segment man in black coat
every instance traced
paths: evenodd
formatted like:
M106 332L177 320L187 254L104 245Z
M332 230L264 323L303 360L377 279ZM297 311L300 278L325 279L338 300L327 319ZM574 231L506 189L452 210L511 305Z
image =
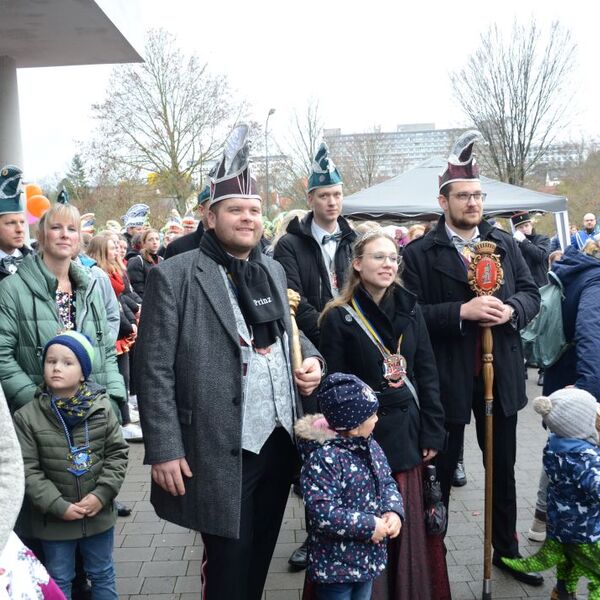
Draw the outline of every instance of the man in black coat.
M517 412L526 405L523 356L519 332L538 312L540 301L539 293L515 240L510 235L482 221L485 195L481 190L477 167L470 155L476 136L468 131L458 141L447 169L440 178L440 193L438 200L443 212L435 229L408 245L404 252L404 282L407 288L417 294L427 324L439 371L441 396L445 411L448 436L447 450L436 459L444 500L448 503L452 477L465 427L474 413L479 446L484 451L484 407L481 365L481 325L491 327L494 343L495 378L494 382L493 515L492 543L494 548L494 564L508 571L513 577L532 585L541 585L544 579L536 573L521 574L506 568L500 560L502 556L520 556L516 528L516 499L515 476ZM477 297L468 284L467 271L473 245L482 239L494 242L504 270L504 283L494 295Z
M522 254L530 270L535 283L539 288L548 283L547 275L548 269L548 258L550 251L550 241L549 237L535 232L530 213L525 211L514 214L510 219L515 229L514 237L518 244Z
M302 220L295 218L288 224L287 232L278 242L274 250L274 258L282 264L286 272L289 287L299 293L301 297L296 319L300 330L317 346L319 342L318 318L326 303L337 295L345 282L351 258L351 246L357 236L346 220L340 216L343 202L342 179L332 160L328 156L327 146L323 142L313 162L313 170L308 183L308 205L311 210Z
M208 210L208 206L207 202L210 197L210 187L207 185L198 195L198 203L197 207L201 216L201 221L198 225L195 231L182 236L171 242L167 247L164 256L165 259L192 250L198 249L202 236L207 226L206 222Z

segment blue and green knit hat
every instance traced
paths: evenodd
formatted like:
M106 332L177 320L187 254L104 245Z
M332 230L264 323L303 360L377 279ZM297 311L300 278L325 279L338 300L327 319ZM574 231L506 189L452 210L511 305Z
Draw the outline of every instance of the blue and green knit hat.
M55 344L59 344L68 348L74 353L80 364L84 378L87 380L91 373L94 356L94 349L90 340L87 336L79 332L73 331L66 331L49 340L44 349L42 359L44 363L49 347Z
M204 189L198 194L197 198L197 202L198 206L200 206L210 199L210 185L206 185Z
M308 192L320 187L330 187L336 185L343 185L343 181L339 172L333 161L329 156L329 151L325 142L322 142L311 166L311 174L308 181Z

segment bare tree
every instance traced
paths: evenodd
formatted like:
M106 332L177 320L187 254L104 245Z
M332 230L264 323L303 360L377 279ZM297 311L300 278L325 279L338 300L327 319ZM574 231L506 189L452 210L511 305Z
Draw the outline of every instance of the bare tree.
M280 155L286 155L287 159L281 167L281 190L298 205L305 206L306 200L307 179L310 175L312 162L323 137L323 123L319 108L318 100L310 100L302 111L294 110L289 133L285 141L285 146L276 145Z
M185 57L177 46L174 36L161 29L148 32L144 55L145 61L142 65L122 65L115 68L111 76L108 95L102 104L94 105L93 110L99 122L99 130L94 143L93 153L101 158L105 164L116 165L130 177L138 177L154 172L153 180L161 193L174 199L180 212L185 210L185 201L196 184L200 186L213 160L219 155L226 133L244 109L242 105L234 102L225 76L212 74L196 55Z
M542 157L566 119L566 114L572 100L571 74L574 64L576 47L569 32L554 21L547 32L543 32L534 20L526 25L514 23L508 40L495 24L481 35L480 46L468 60L465 67L451 75L451 82L456 100L473 125L481 132L488 143L482 157L484 165L499 179L513 184L522 185L527 174Z
M393 157L389 153L386 133L381 133L379 128L374 127L369 132L350 134L342 138L338 136L327 139L333 159L339 168L344 180L344 193L349 194L372 186L388 178L385 174L385 162ZM395 166L397 170L396 174L401 172L405 160L401 157L396 157Z

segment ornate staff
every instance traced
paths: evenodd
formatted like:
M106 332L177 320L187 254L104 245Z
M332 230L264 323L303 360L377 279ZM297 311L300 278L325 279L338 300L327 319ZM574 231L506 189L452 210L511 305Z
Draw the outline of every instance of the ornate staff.
M493 356L493 339L490 326L482 326L482 364L484 388L485 414L485 447L484 454L485 476L484 567L482 600L491 600L492 535L493 457L493 383L494 379ZM469 285L477 296L491 295L500 288L503 283L503 271L499 256L495 254L496 244L488 241L482 241L475 245L475 253L469 266L468 275Z
M299 332L296 320L296 314L300 299L300 295L295 291L288 288L287 293L291 316L292 332L291 346L292 350L292 363L293 369L297 369L301 367L302 363L302 356L300 342Z

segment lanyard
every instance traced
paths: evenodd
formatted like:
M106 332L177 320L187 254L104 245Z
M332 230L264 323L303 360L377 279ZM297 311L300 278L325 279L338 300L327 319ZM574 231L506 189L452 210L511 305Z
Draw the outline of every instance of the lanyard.
M378 347L383 356L390 356L392 353L384 344L381 337L370 322L366 317L357 300L354 296L351 301L351 305L361 322L369 333L372 340ZM401 334L398 341L397 354L400 354L403 334Z

